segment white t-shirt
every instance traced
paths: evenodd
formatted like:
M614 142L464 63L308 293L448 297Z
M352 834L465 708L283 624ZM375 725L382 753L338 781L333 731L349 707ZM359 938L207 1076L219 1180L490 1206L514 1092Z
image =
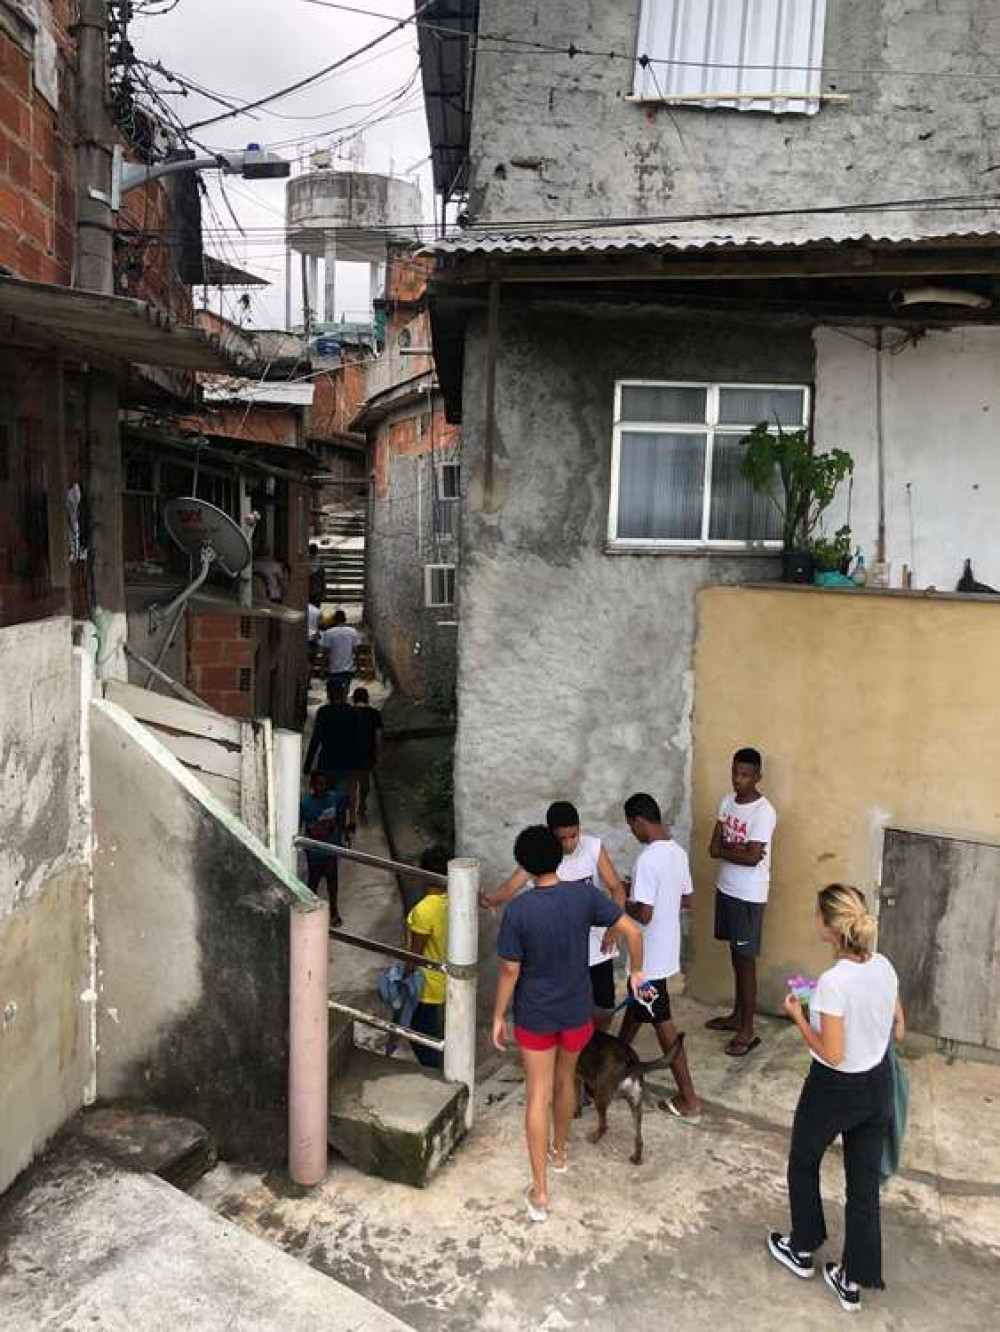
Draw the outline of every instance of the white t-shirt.
M847 1073L861 1073L877 1066L885 1056L891 1039L899 981L892 965L883 955L876 953L866 963L842 959L820 976L810 1006L810 1022L814 1030L820 1032L820 1014L844 1017L845 1057L836 1070ZM828 1062L813 1054L822 1064Z
M581 833L577 847L570 855L564 856L556 873L561 881L570 882L590 879L598 888L608 891L599 874L598 863L602 848L600 839L592 835ZM590 932L590 948L589 965L593 966L614 959L618 953L617 947L606 953L600 948L606 931L603 927L593 927Z
M651 921L643 926L644 936L643 975L651 980L667 979L679 972L681 934L680 921L681 899L694 892L687 853L674 840L662 840L648 844L639 855L634 865L631 896L634 901L653 907Z
M763 903L767 901L769 888L771 842L777 819L776 812L766 797L761 796L754 802L739 804L732 792L721 801L717 819L722 823L724 841L737 847L752 842L764 843L765 853L756 866L737 865L720 859L716 883L718 890L740 900Z
M327 653L328 673L333 674L352 672L355 664L355 651L361 635L351 626L345 624L334 626L324 632L320 639L323 650Z

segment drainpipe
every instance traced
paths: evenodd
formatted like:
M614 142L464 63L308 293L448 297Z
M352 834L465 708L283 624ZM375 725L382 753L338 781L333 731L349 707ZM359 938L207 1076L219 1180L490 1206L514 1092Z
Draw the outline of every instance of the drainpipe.
M125 649L127 626L123 557L122 504L123 481L118 413L118 385L114 376L91 368L86 378L86 495L89 514L88 545L93 602L90 613L98 634L97 676L101 679L127 680ZM104 0L80 0L77 33L77 221L74 287L107 295L114 295L113 222L110 206L114 130L108 104L107 39L107 6Z
M884 371L883 331L880 327L876 333L875 354L876 442L878 522L876 548L876 564L884 564L886 557L886 501L884 387L883 379Z
M479 914L478 903L480 865L476 859L457 858L448 863L448 967L445 1024L444 1076L447 1081L464 1083L468 1089L468 1100L465 1113L465 1129L471 1129L474 1116L478 941Z
M488 514L493 508L495 460L496 415L495 411L497 358L498 350L500 303L500 281L494 278L489 284L486 330L484 398L485 398L483 509Z

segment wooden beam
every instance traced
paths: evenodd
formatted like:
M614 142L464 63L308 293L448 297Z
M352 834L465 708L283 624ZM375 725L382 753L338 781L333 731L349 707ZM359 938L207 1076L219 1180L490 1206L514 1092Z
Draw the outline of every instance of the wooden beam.
M576 258L555 252L535 256L455 255L435 273L435 286L462 286L486 284L494 273L505 283L547 282L553 283L636 282L680 280L744 280L776 278L823 278L848 277L899 278L955 275L1000 275L1000 245L947 251L917 250L898 252L885 249L815 250L794 255L786 253L685 252L589 255Z

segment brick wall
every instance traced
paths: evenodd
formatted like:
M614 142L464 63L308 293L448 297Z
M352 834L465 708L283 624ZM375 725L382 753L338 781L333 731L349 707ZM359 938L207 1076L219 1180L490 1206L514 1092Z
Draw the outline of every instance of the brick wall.
M189 614L188 651L188 685L206 704L231 717L247 719L253 715L254 683L254 633L252 621L237 614L201 613L193 609Z
M52 107L35 86L33 76L32 40L26 30L21 41L0 27L0 267L29 280L68 285L71 281L75 243L76 177L74 143L75 107L75 44L69 30L74 10L70 0L46 0L47 21L58 44L59 84L58 109Z
M165 187L158 181L131 190L123 197L121 209L116 219L115 255L116 285L119 293L148 301L160 308L168 311L184 323L193 323L193 302L190 289L180 282L174 271L170 238L172 227L172 209Z
M351 422L360 410L365 400L365 366L371 354L354 348L344 348L345 359L340 367L314 379L314 399L310 418L309 433L312 438L325 439L351 433Z
M407 246L389 246L386 276L386 300L391 303L399 301L410 302L422 299L426 291L427 280L434 270L436 262L432 256L418 255Z
M436 398L432 420L428 419L428 413L418 410L405 418L381 423L375 432L374 447L374 466L376 494L381 500L389 497L389 464L393 457L429 454L432 448L444 456L458 447L461 441L461 429L445 421L443 402Z

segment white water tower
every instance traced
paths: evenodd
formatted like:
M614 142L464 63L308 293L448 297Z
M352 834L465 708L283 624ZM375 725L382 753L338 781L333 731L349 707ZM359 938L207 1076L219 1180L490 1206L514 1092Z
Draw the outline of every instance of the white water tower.
M289 180L286 187L286 324L291 329L293 308L292 290L293 254L302 256L302 324L315 328L334 323L338 262L367 263L371 303L378 296L383 279L388 246L391 241L418 241L423 208L419 186L410 180L357 170L336 170L327 151L313 153L309 170Z

